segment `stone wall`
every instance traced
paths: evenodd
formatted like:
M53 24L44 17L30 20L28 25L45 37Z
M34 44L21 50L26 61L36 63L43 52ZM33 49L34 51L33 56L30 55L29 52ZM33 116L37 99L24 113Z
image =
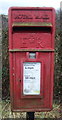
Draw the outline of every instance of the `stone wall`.
M2 97L2 16L0 14L0 101Z
M9 95L9 61L8 48L8 16L4 15L2 17L2 82L3 80L2 85L2 99L8 99Z

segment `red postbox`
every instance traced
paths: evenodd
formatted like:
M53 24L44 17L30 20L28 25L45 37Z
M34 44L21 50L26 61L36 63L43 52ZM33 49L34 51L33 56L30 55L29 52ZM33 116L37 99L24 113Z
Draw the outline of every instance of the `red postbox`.
M27 111L25 112L32 111L32 112L39 111L47 111L52 109L53 93L53 84L54 66L54 43L55 25L55 10L52 8L35 8L17 7L13 7L9 9L9 54L10 72L10 91L11 99L12 111Z

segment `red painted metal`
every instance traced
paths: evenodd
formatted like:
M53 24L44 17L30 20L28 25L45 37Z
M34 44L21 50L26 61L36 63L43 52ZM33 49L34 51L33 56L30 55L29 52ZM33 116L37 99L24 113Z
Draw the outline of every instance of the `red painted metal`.
M52 8L42 7L44 8L35 8L27 7L29 8L23 7L25 8L19 7L13 7L9 9L9 54L10 72L10 91L11 101L12 111L27 111L25 112L33 111L31 112L40 111L47 111L52 109L53 95L53 84L54 66L54 44L55 26L55 10ZM40 78L40 94L38 95L23 95L23 74L24 74L23 70L23 66L24 62L37 62L41 63ZM35 55L37 56L33 59L29 57L30 52L37 54Z

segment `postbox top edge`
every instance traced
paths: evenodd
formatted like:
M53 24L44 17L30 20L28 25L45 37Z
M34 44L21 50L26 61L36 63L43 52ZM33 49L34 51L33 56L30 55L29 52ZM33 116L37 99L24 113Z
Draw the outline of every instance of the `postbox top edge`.
M10 7L8 11L17 10L54 10L54 11L56 10L52 7Z

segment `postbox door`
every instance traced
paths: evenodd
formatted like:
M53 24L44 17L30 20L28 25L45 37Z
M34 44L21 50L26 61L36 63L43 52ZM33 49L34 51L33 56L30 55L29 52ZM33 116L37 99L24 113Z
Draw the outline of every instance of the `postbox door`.
M21 52L17 53L17 52L13 54L13 63L14 67L13 74L14 74L13 79L14 86L13 89L14 93L13 94L14 97L13 98L14 104L13 102L13 107L15 107L15 109L19 109L24 110L23 107L23 106L27 108L28 110L29 106L33 109L33 106L37 109L37 106L39 106L39 108L46 107L48 108L50 104L51 100L50 102L51 97L50 99L52 92L51 94L51 90L53 86L52 81L53 73L51 68L54 66L51 64L53 61L53 55L50 53L40 52L36 52L37 56L35 59L30 59L29 56L30 52L25 52L19 53ZM36 77L36 80L35 78L33 79L31 78L30 80L30 76L31 77ZM34 104L32 107L32 103L34 102L37 104ZM29 67L27 66L31 67L26 69L25 67ZM32 66L35 69L33 70L32 71ZM34 73L34 76L31 75ZM37 74L38 73L37 77L35 74ZM29 76L29 79L26 79L28 78ZM26 89L26 91L23 90ZM32 74L30 73L33 72ZM51 73L52 71L52 75ZM26 76L27 78L25 78ZM38 80L37 78L38 76ZM33 81L34 79L34 83ZM32 86L32 90L31 88ZM37 86L37 90L36 88ZM48 101L48 105L47 103ZM29 102L29 105L28 104Z

